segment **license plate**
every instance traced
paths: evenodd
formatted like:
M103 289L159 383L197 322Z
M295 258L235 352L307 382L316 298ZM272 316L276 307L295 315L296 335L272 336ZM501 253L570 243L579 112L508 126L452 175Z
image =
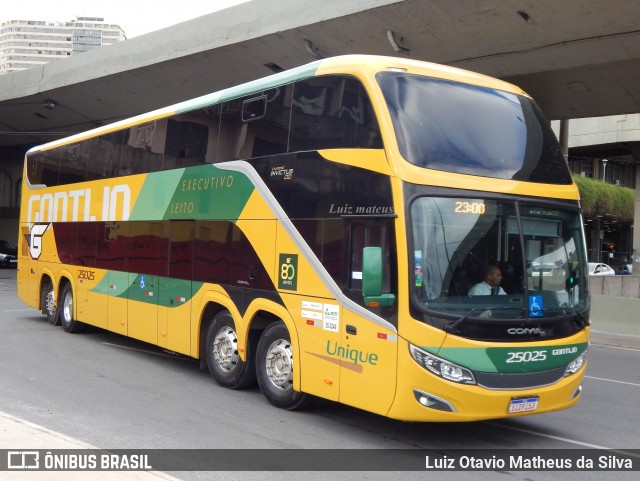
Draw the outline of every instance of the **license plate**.
M508 413L514 413L529 412L537 410L539 398L537 397L515 398L511 399L509 406Z

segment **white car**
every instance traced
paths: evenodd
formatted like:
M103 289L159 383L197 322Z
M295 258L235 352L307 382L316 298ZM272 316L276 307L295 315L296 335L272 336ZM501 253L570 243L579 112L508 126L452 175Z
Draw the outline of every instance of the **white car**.
M603 263L593 263L589 262L589 276L611 276L615 275L615 270L607 264Z

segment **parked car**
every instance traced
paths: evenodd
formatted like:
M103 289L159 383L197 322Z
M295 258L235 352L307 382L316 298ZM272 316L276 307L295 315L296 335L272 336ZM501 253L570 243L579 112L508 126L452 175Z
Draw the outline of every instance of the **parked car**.
M611 276L615 275L615 270L607 264L603 263L595 263L589 262L589 276Z
M621 265L618 269L615 270L615 274L618 275L631 275L632 273L632 264Z
M8 242L4 240L0 240L0 267L17 267L17 248Z

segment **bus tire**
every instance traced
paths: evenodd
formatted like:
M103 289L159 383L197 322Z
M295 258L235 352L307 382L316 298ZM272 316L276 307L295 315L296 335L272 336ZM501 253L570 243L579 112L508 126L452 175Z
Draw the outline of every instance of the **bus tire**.
M210 374L219 385L232 389L240 389L255 383L255 364L253 360L253 353L247 348L247 361L243 361L239 355L237 337L234 320L229 311L224 310L215 315L207 330L205 351L207 364Z
M293 390L293 377L294 361L288 328L280 321L269 326L265 329L258 343L256 359L257 366L256 370L258 383L263 394L271 404L282 409L291 410L301 409L307 405L310 399L309 395Z
M41 301L40 301L42 312L46 317L48 321L52 326L56 326L60 324L60 319L59 312L56 305L55 298L55 293L52 281L49 279L43 282L41 290Z
M73 306L74 302L73 295L73 291L70 283L66 283L62 289L59 300L59 314L61 325L65 332L70 333L78 333L83 332L86 328L86 324L76 320L73 317Z

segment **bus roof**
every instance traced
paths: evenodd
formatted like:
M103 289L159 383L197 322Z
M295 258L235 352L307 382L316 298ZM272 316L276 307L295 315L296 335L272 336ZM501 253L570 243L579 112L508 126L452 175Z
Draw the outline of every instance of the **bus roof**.
M148 122L183 113L272 88L319 75L336 74L373 75L377 72L397 69L408 73L472 84L521 95L528 95L516 86L489 76L458 68L417 60L392 57L368 55L343 55L320 60L248 82L142 114L34 147L26 153L30 153L47 150Z

